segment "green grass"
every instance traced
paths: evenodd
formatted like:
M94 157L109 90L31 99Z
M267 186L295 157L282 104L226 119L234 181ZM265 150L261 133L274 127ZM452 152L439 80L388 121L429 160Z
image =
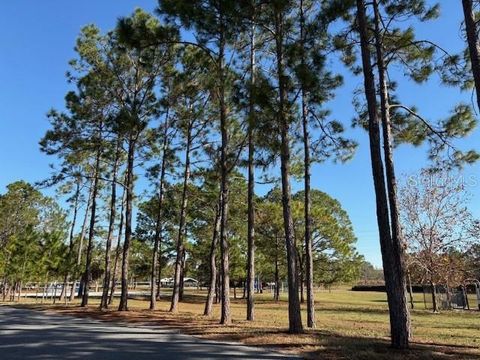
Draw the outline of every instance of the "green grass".
M233 324L227 327L218 325L219 306L215 305L213 318L202 317L205 292L188 289L184 302L180 304L179 314L168 313L169 304L168 291L158 305L158 310L154 312L148 310L148 300L129 300L129 313L110 310L104 313L97 310L98 300L92 299L89 310L81 309L77 306L42 306L47 309L64 312L80 316L91 316L111 321L126 321L141 324L172 326L192 335L213 339L238 341L254 346L262 346L273 347L285 352L298 353L310 358L341 359L386 359L390 360L411 359L480 359L480 311L462 311L458 310L446 311L436 314L424 309L422 294L415 294L415 308L412 312L413 341L411 350L406 352L397 352L389 348L389 329L387 303L385 294L373 292L353 292L345 288L330 291L321 291L316 294L316 320L317 328L300 335L291 335L286 332L288 325L287 310L288 304L284 294L278 303L272 302L272 293L256 294L256 319L253 323L245 321L245 303L243 299L232 300L232 310ZM302 316L305 321L306 309L302 304Z

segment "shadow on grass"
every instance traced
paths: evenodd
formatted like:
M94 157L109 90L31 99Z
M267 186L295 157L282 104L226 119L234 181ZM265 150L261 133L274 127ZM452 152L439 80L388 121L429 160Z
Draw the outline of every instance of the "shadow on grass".
M480 352L477 346L460 346L430 343L429 344L414 342L408 351L399 351L391 348L388 339L383 338L356 337L323 330L308 330L302 334L291 334L280 328L259 327L254 323L243 321L234 321L231 326L224 326L219 324L217 319L210 318L191 313L183 313L173 314L163 310L152 311L146 310L137 310L128 312L108 311L100 311L95 308L84 309L77 307L43 307L44 310L52 310L56 312L79 317L88 317L104 321L116 323L123 326L147 328L153 332L168 329L178 331L182 333L217 341L230 341L241 342L250 346L259 347L265 347L291 353L297 353L309 359L351 359L355 360L372 359L397 360L436 359L442 360L451 359L480 359ZM42 310L42 306L28 305L23 307ZM352 309L352 312L364 313L369 309ZM369 310L373 312L385 313L385 311Z
M339 336L338 334L318 334L318 341L317 345L320 349L307 352L306 357L311 358L342 359L366 360L371 359L399 360L436 359L440 360L449 359L480 359L480 355L477 348L471 347L449 346L438 344L432 344L412 343L409 350L396 350L390 347L390 342L386 339L381 339Z

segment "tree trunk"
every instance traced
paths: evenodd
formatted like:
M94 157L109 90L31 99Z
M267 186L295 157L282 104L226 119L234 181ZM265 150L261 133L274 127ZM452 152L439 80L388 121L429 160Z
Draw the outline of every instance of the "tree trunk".
M221 277L221 273L217 273L217 275L215 287L215 304L218 304L220 301Z
M7 289L8 285L6 277L4 276L2 283L2 288L1 286L2 294L2 301L4 302L6 298L7 294Z
M472 71L476 90L476 94L477 104L480 110L480 49L479 49L477 24L473 8L473 0L462 0L463 10L465 21L465 27L470 58Z
M76 184L74 199L73 215L72 219L72 223L70 228L69 239L69 243L68 260L70 266L71 264L71 258L73 254L74 238L74 229L75 229L78 212L78 206L80 191L80 181L81 180L77 179ZM62 292L60 296L60 300L67 299L67 292L69 277L69 270L67 269L65 274L63 283Z
M302 256L300 256L297 251L298 257L299 276L300 292L300 300L301 304L304 304L305 303L304 292L304 257L302 253Z
M246 286L247 300L247 312L246 319L250 321L254 321L254 289L255 267L255 231L254 227L255 221L255 207L254 200L255 178L254 155L255 148L254 144L255 108L253 94L253 88L255 84L255 69L256 65L255 44L255 25L252 26L250 37L250 84L248 126L248 194L247 198L248 206L247 244L247 282Z
M183 185L182 196L179 219L179 225L177 241L177 252L175 264L175 271L173 289L171 301L170 312L174 313L178 311L178 304L180 296L180 290L182 279L182 267L184 261L185 251L184 239L186 230L186 217L188 201L188 187L190 176L190 157L191 143L192 129L193 123L188 124L185 154L185 161Z
M186 249L184 246L182 254L180 278L179 291L179 300L180 302L183 301L184 291L185 268L186 264ZM187 237L186 233L185 231L184 239Z
M463 299L464 301L464 309L470 310L470 307L468 299L468 295L467 290L465 285L462 285L461 287Z
M81 264L81 260L83 249L83 242L86 235L86 231L88 219L88 215L89 215L92 202L93 191L94 187L93 184L95 176L92 176L88 199L84 217L82 225L77 256L77 268L79 268ZM84 283L84 274L82 273L80 280L78 293L78 297L81 297L83 295ZM74 293L72 293L69 300L73 301L74 297Z
M434 283L432 282L430 282L431 293L432 299L432 309L434 313L438 313L438 307L437 298L436 287Z
M279 269L278 250L278 236L275 236L275 284L275 288L274 299L277 303L279 300L280 285L279 276Z
M59 297L59 301L63 301L65 299L66 301L66 297L68 278L68 274L65 274L63 280L62 284L62 288Z
M451 291L449 286L447 284L446 287L446 295L447 309L451 309Z
M226 80L225 71L225 36L224 29L225 25L223 16L221 15L220 23L219 42L218 68L219 76L219 86L218 90L220 118L221 146L221 154L220 158L221 166L221 195L222 199L221 204L220 237L222 281L221 286L221 315L220 324L227 325L231 324L229 277L229 244L227 236L228 213L229 205L228 152L228 146L229 140L227 118L227 107L225 99L225 84ZM223 14L220 8L220 14Z
M47 298L48 284L49 278L49 274L48 271L45 277L45 281L43 289L42 297L41 302L43 305L44 300L48 299Z
M81 230L78 253L77 254L77 266L80 266L83 249L83 242L86 235L86 231L88 219L88 214L89 214L92 202L93 192L94 187L93 185L95 176L93 176L91 180L91 183L89 191L89 195L86 208ZM94 173L91 174L94 175Z
M160 283L159 260L159 251L162 235L162 218L164 194L165 186L164 187L166 169L167 159L166 153L169 145L168 135L169 125L169 109L167 108L164 130L164 134L162 149L162 160L160 174L159 184L158 207L154 240L154 245L152 255L151 283L150 302L150 310L155 310L156 306L156 301L159 296ZM158 281L158 285L157 282L157 273L159 274Z
M304 267L306 284L307 300L307 326L311 328L315 328L314 288L313 281L313 250L311 234L311 197L310 193L311 189L310 182L311 177L310 170L311 163L310 156L310 144L307 114L306 103L306 95L304 91L302 91L302 113L303 131L304 153L304 210L305 232L305 262Z
M293 231L293 222L291 210L290 166L290 153L289 124L286 107L287 97L284 69L283 46L283 14L276 9L275 12L275 30L277 71L279 90L279 101L278 118L280 127L281 139L281 169L282 191L282 199L285 237L287 252L288 285L289 289L289 333L299 333L303 332L303 327L301 319L300 304L298 290L298 271L296 257L296 249Z
M158 277L156 293L156 300L160 300L161 298L161 284L162 264L162 257L161 259L162 253L162 244L161 239L160 237L159 246L158 266Z
M376 199L376 208L383 265L389 308L391 331L391 343L393 348L408 348L410 335L410 327L408 309L406 305L406 293L403 272L399 276L394 272L403 270L396 259L401 254L394 254L395 248L392 239L385 182L383 160L382 162L379 120L377 114L376 88L371 63L371 55L369 47L368 30L364 0L357 0L357 9L358 29L360 36L365 92L367 100L369 119L369 133L372 170Z
M17 287L17 282L15 281L10 289L10 293L9 300L11 302L15 302L16 293Z
M108 302L108 306L112 304L116 287L117 275L118 263L120 258L121 250L121 241L124 222L124 208L126 200L126 190L124 186L123 190L121 207L120 214L120 221L119 225L117 243L115 251L114 268L113 266L111 285ZM125 181L126 183L126 176Z
M83 276L84 282L84 286L82 298L81 307L85 307L88 305L89 293L89 286L91 275L91 266L93 246L93 242L95 234L96 215L97 197L98 192L99 178L101 155L101 148L99 144L98 146L95 162L95 166L93 184L92 198L90 218L89 233L87 249L85 271ZM102 131L100 125L100 132Z
M210 250L210 273L208 293L205 305L204 314L206 316L211 316L213 308L213 301L215 296L215 292L217 280L216 258L215 254L218 241L220 227L221 207L221 199L219 198L215 214L214 226L212 240Z
M106 309L108 306L108 296L110 284L111 274L111 249L114 227L115 224L117 196L116 194L118 165L119 162L121 146L120 141L118 141L112 174L111 196L110 203L110 209L109 222L106 245L105 254L105 266L103 286L102 296L100 304L100 309Z
M410 274L411 273L407 272L408 285L409 297L410 301L411 309L414 309L414 303L412 287L411 279Z
M127 169L126 195L125 218L125 236L123 248L123 253L121 273L121 290L120 301L118 311L128 311L128 277L129 255L130 246L132 231L132 209L133 197L134 175L133 173L134 169L135 145L135 141L132 136L130 136L128 146Z
M311 179L310 137L308 124L307 93L302 85L301 95L302 109L303 143L304 149L304 210L305 232L305 252L306 258L304 266L305 274L307 298L307 327L311 328L315 328L314 290L313 287L313 255L311 233L311 197L310 193L311 189L310 183ZM306 41L305 36L305 18L303 4L303 0L300 0L300 36L303 45ZM302 51L302 65L305 66L305 56ZM303 290L302 297L303 299Z
M57 290L57 286L58 286L56 282L54 286L53 300L53 304L56 304ZM20 300L21 283L20 282L19 294L18 299Z
M393 156L393 141L391 131L391 125L388 89L386 74L387 69L384 60L384 53L380 26L381 20L378 5L378 0L373 0L375 19L375 45L377 56L377 65L379 76L379 88L380 92L384 151L386 174L386 180L388 193L391 227L392 253L392 281L396 290L392 297L395 318L394 323L404 327L404 334L399 336L397 340L403 346L408 346L408 341L411 336L410 314L408 307L406 283L405 245L403 239L399 216L397 188ZM402 339L403 336L408 336L407 340Z

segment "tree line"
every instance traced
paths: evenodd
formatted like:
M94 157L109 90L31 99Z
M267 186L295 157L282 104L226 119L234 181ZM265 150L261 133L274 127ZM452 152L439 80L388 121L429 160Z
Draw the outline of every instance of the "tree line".
M209 291L204 312L210 315L216 288L221 302L221 324L231 324L230 289L233 279L245 278L246 320L255 320L254 284L261 257L282 268L288 281L289 332L302 333L300 287L306 286L307 327L315 327L314 284L327 273L347 277L358 260L349 218L335 200L311 187L311 165L327 161L344 162L352 158L358 143L345 135L345 127L326 106L344 81L328 64L333 57L338 57L353 74L363 78L363 86L352 97L358 114L352 123L368 132L377 219L390 317L392 347L407 348L412 335L407 297L407 272L405 235L401 225L400 203L393 149L402 144L427 145L432 171L472 163L479 158L474 150L460 150L459 139L471 133L477 124L471 104L454 104L452 111L442 119L430 119L418 112L414 104L402 103L396 77L401 68L402 80L422 84L437 76L445 85L468 89L480 87L477 28L474 1L462 0L465 17L466 52L452 55L439 44L416 36L415 25L439 18L439 5L421 0L299 0L236 1L228 0L161 0L154 15L138 9L131 16L119 19L115 29L103 34L94 24L82 28L67 78L76 88L65 96L66 110L49 112L51 128L40 142L42 151L57 158L56 172L45 184L58 186L68 194L72 210L69 247L63 252L71 265L64 275L64 283L81 275L82 306L88 306L96 239L105 239L103 258L103 290L101 309L108 307L118 279L121 285L119 311L128 310L128 282L131 275L132 246L137 246L136 237L152 244L148 270L151 283L151 309L155 309L167 247L173 255L173 291L170 310L176 313L183 294L183 280L189 259L204 259L199 266L207 267ZM267 183L275 188L262 199L256 195L256 184ZM292 195L291 178L303 180L303 191ZM140 202L136 182L146 189L150 199ZM136 206L139 210L136 235L132 229ZM244 263L238 265L238 253L247 254ZM86 214L80 219L79 210L82 204Z

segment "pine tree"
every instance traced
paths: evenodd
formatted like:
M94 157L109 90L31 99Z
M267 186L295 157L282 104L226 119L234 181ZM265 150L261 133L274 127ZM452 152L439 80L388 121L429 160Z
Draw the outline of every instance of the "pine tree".
M255 270L255 204L254 200L255 192L255 166L254 162L255 148L255 95L254 90L256 78L256 37L255 14L258 11L256 1L252 1L250 12L250 17L251 25L249 31L249 69L250 77L249 81L248 118L248 191L247 195L248 211L248 219L247 242L248 246L247 255L247 277L246 281L247 311L246 319L250 321L254 321L254 292Z
M229 200L229 173L233 167L230 163L230 139L231 135L229 130L231 121L229 114L230 110L228 106L227 92L229 77L226 60L227 47L238 35L238 15L241 10L237 1L227 0L204 0L195 2L187 1L170 0L159 2L159 13L174 22L178 20L188 30L195 30L196 42L181 41L182 44L200 48L211 59L215 66L215 79L214 98L218 106L219 122L219 129L221 140L220 157L221 179L221 201L220 239L222 278L222 289L221 294L222 306L220 323L226 325L231 323L230 301L229 258L229 244L227 235Z
M205 141L207 126L209 121L207 107L209 105L207 81L208 73L208 66L204 66L204 62L208 62L208 58L201 59L204 53L196 48L186 48L180 63L183 70L173 80L176 96L176 104L172 108L174 114L176 126L179 131L185 155L181 202L180 207L174 280L170 311L178 312L178 303L182 294L185 252L185 243L187 236L187 216L189 195L188 191L190 184L192 159L198 148L202 146Z
M117 141L112 168L111 181L110 209L109 211L108 228L105 251L105 264L102 294L100 305L100 309L106 309L108 306L108 297L110 286L110 281L112 276L111 271L111 249L113 240L116 215L117 197L117 191L118 175L121 158L121 142Z
M377 218L380 236L383 264L389 304L391 329L392 345L397 348L405 348L409 347L410 331L410 322L408 308L406 304L406 299L404 271L401 258L403 250L399 253L392 243L391 227L388 211L388 202L385 190L384 166L381 155L380 127L377 112L376 87L371 62L371 56L368 37L368 25L365 10L365 4L363 0L357 0L357 8L358 30L360 35L362 58L362 65L364 74L365 90L368 105L370 148L377 207Z
M334 91L342 82L341 77L330 72L326 66L326 53L330 48L331 38L328 33L328 24L323 21L315 2L302 0L297 9L294 9L295 29L295 41L288 46L287 57L287 62L294 84L294 89L298 89L300 93L298 106L300 110L297 116L300 120L302 131L301 138L303 150L305 209L305 268L307 295L307 327L315 327L314 313L313 270L310 205L310 191L311 165L316 162L322 162L330 158L334 160L345 161L351 158L356 146L354 142L343 137L343 125L337 121L330 119L330 114L324 104L334 96Z
M278 107L277 118L281 140L280 145L282 200L285 238L287 253L287 258L289 297L289 329L290 333L299 333L303 332L303 328L300 310L297 256L294 233L291 203L291 193L290 176L291 157L290 130L289 107L287 77L285 71L285 55L286 17L292 6L291 2L279 1L273 1L271 5L271 12L273 28L275 48L275 57L276 73L278 85Z
M161 285L160 281L161 267L160 261L162 253L161 251L163 224L163 213L165 193L165 178L169 165L170 152L171 133L172 122L170 112L171 102L170 95L168 92L165 107L165 117L163 125L163 133L161 137L161 161L159 170L154 169L150 169L158 178L158 207L155 225L154 244L152 254L151 284L150 301L150 310L155 310L156 304L156 300L160 298L160 291Z
M425 2L397 1L374 1L367 4L362 1L356 1L356 12L352 15L347 11L353 4L349 2L330 1L326 14L337 13L353 24L337 36L335 45L342 50L344 61L357 73L363 70L366 106L357 101L355 103L359 112L359 118L356 122L369 130L372 167L377 203L377 216L391 320L392 346L399 348L407 348L410 335L409 318L406 300L405 277L404 242L399 221L395 171L393 156L393 146L403 143L418 145L428 141L430 148L429 157L435 161L434 166L457 166L474 160L475 154L471 151L462 153L451 144L450 139L468 134L475 125L468 106L460 105L454 109L454 114L446 120L440 120L435 123L426 119L417 113L414 107L408 107L400 102L396 93L396 84L388 75L389 67L396 63L403 68L406 76L414 82L423 83L437 70L435 63L439 58L438 53L444 56L443 50L433 42L416 38L413 26L404 27L407 20L428 21L438 17L438 5L427 6ZM361 69L355 65L355 51L358 45L348 35L354 29L359 35L362 64ZM378 75L377 83L373 71Z
M471 66L471 70L473 75L474 83L476 90L476 94L477 104L480 110L480 53L479 46L478 29L477 24L478 20L474 10L475 0L462 0L462 6L464 15L466 36Z
M95 68L107 73L112 82L111 86L119 90L113 93L118 95L114 100L119 103L120 110L115 122L117 132L124 137L127 147L126 173L125 232L125 240L123 246L122 273L122 290L119 307L123 311L128 310L128 271L129 251L132 234L132 206L134 196L135 162L138 150L144 145L144 135L149 123L157 113L159 104L155 90L165 65L171 62L173 48L172 44L166 42L162 45L152 45L152 39L156 39L161 36L171 40L177 36L176 32L170 28L162 26L154 17L138 9L131 17L120 19L111 39L107 39L107 44L111 44L105 54L101 54L100 59L96 59Z

